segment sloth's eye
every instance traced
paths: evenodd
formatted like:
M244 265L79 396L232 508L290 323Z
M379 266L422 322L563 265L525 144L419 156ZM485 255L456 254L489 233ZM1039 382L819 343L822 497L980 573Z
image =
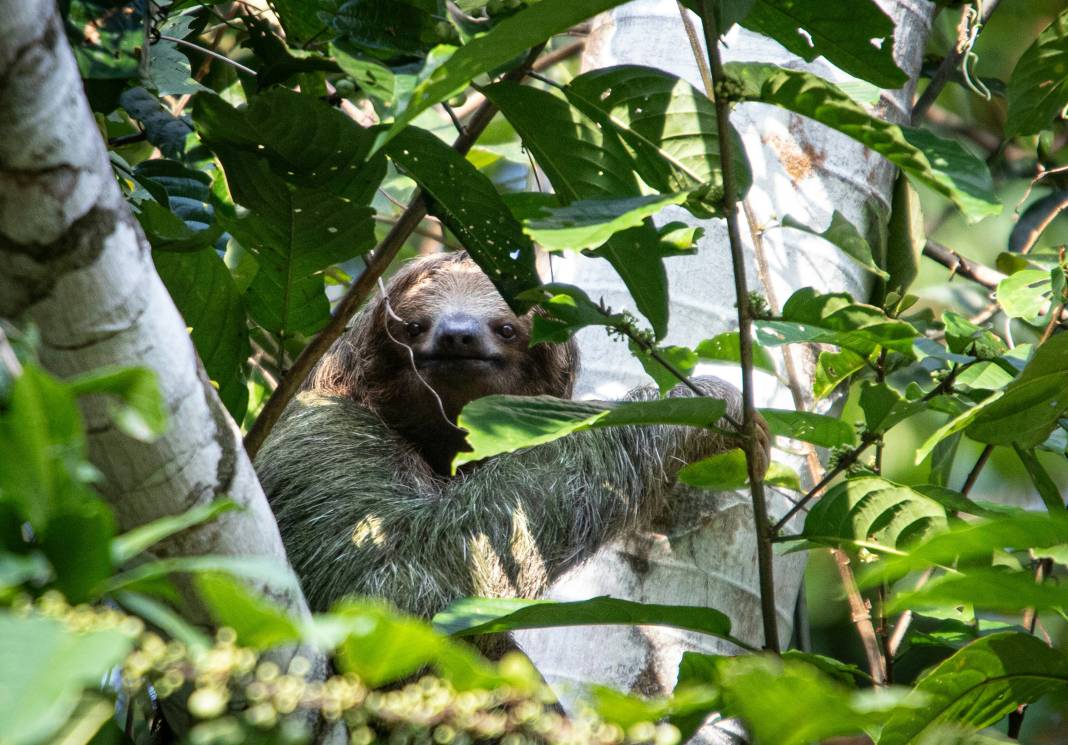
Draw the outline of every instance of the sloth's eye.
M498 333L505 339L510 339L514 337L516 332L514 326L510 324L504 324L498 329Z
M417 322L413 321L406 324L406 330L410 337L414 337L418 336L423 330L423 326Z

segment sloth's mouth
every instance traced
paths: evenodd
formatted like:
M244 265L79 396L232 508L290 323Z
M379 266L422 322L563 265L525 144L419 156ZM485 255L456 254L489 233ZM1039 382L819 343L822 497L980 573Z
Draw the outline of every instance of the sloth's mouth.
M416 358L417 366L431 369L470 368L499 366L504 362L502 357L494 355L434 354L436 355L421 355Z

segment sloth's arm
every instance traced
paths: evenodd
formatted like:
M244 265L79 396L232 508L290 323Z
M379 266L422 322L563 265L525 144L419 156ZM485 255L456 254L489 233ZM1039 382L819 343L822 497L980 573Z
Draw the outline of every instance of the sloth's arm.
M313 608L322 610L343 595L362 594L388 598L405 611L428 617L463 595L513 595L536 598L554 577L618 533L635 526L665 503L680 465L731 447L714 432L682 427L628 427L588 431L518 453L496 457L465 475L445 482L430 475L419 459L377 416L347 399L303 394L291 406L257 456L255 465L278 520L289 556ZM708 394L725 398L736 415L737 391L716 379L706 377L698 382ZM633 398L653 398L655 391L642 389L631 393Z

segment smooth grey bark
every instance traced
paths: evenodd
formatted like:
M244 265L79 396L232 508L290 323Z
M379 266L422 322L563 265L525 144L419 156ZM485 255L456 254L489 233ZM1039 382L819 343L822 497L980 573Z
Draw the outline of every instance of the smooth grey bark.
M742 220L743 239L748 245L748 285L755 291L776 297L778 307L797 289L810 285L824 292L847 291L863 301L871 278L821 238L776 226L786 214L823 230L837 209L866 234L888 215L896 168L851 139L804 117L764 104L748 103L737 106L730 116L744 142L755 182L745 201L753 213L767 263L767 272L758 271L753 249L753 234ZM563 601L606 595L647 602L714 607L731 616L734 635L759 647L763 641L752 507L747 493L710 494L678 489L674 506L657 527L619 539L556 583L549 596ZM670 693L684 651L729 654L739 651L726 642L697 634L656 627L576 627L520 633L518 640L566 703L572 702L586 684L597 683L650 696ZM682 209L670 208L658 220L679 220L706 228L696 256L667 259L672 319L665 343L688 345L737 327L732 270L723 220L698 221ZM584 61L585 70L627 63L656 67L678 75L703 91L701 78L675 0L638 0L594 19ZM647 378L625 346L591 327L578 335L583 364L576 395L610 400ZM895 57L913 81L918 72L934 6L924 0L879 0L896 24ZM813 72L837 82L850 79L821 58L807 64L768 38L734 27L722 44L725 61L763 61ZM625 287L605 261L571 256L554 264L555 280L576 284L614 309L634 308ZM804 570L804 554L777 555L775 562L776 600L782 645L789 642L793 613ZM780 375L756 374L757 406L794 409L780 351L775 351ZM884 91L874 111L889 120L907 123L914 82L897 91ZM744 738L733 722L705 726L694 742L729 743ZM793 353L803 391L811 391L814 356ZM781 517L792 504L786 491L767 489L770 518ZM787 446L773 456L808 477L799 447ZM738 369L730 366L699 366L696 374L716 374L738 385ZM785 532L798 532L802 515Z
M47 369L61 378L113 365L141 365L156 372L169 415L168 431L154 443L139 442L120 433L111 423L104 400L93 396L82 401L87 425L91 460L105 477L100 487L124 530L227 496L241 507L206 525L185 531L153 549L160 556L222 555L264 558L286 570L286 557L275 521L242 445L239 432L200 366L185 324L156 273L147 242L119 190L53 0L0 0L0 41L0 317L34 323L41 332L40 358ZM270 594L297 615L307 615L308 608L295 583L288 589L270 588ZM188 602L200 608L191 588L183 587ZM203 607L194 621L208 622Z

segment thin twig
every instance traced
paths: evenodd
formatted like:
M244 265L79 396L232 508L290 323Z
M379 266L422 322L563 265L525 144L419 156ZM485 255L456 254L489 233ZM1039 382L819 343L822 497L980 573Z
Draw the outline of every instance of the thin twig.
M923 248L922 254L949 269L953 275L959 275L979 284L992 291L997 289L999 282L1007 276L996 270L961 256L955 251L934 241L927 241Z
M230 65L243 72L254 77L258 74L250 68L215 51L195 43L176 37L163 34L158 34L158 39L172 42L176 44L182 45L212 57L220 61Z
M264 406L244 440L246 450L252 459L286 407L313 368L345 330L349 322L374 288L378 279L384 272L427 213L427 203L421 191L416 190L408 206L368 259L362 272L336 306L331 320L304 348ZM466 132L454 141L453 147L458 153L466 154L497 112L496 107L486 100L472 116L466 127ZM523 63L505 75L503 79L516 81L522 79L542 48L539 46L531 51Z
M958 43L946 56L932 78L929 84L914 105L911 116L911 122L914 126L923 118L969 50L966 45ZM1002 0L985 0L978 23L980 29L985 25Z
M463 248L447 240L443 230L440 234L436 234L420 226L412 230L413 234L418 235L436 241L447 248L452 251L459 251ZM376 214L373 219L377 222L390 225L394 225L398 222L397 218Z
M1026 254L1030 252L1036 244L1039 238L1045 230L1068 206L1068 193L1065 193L1057 203L1051 206L1048 213L1044 217L1028 234L1027 239L1020 249L1020 254Z
M765 649L775 652L779 651L777 612L775 605L774 574L770 524L767 511L762 475L759 471L756 410L754 403L752 342L751 331L752 319L746 274L745 256L738 223L738 196L732 159L729 117L729 103L721 91L725 76L718 47L719 33L711 0L702 0L701 6L706 48L715 95L715 104L724 195L723 200L731 255L736 297L742 384L743 434L757 540L757 555Z

